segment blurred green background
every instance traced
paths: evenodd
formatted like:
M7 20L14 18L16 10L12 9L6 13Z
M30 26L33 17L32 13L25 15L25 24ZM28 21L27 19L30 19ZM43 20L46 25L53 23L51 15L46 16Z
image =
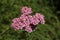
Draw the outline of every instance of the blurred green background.
M60 15L59 9L58 11L59 7L58 10L56 4L57 5L56 3L55 5L56 1L55 2L52 0L0 0L0 40L60 40L60 21L59 17L60 19L59 13ZM18 17L22 14L20 10L23 6L27 6L32 8L33 12L32 15L36 12L42 13L45 17L45 21L47 22L43 25L42 24L38 24L37 28L34 32L30 33L28 33L22 30L15 31L11 26L12 20L13 18ZM58 3L60 1L58 0L57 0Z

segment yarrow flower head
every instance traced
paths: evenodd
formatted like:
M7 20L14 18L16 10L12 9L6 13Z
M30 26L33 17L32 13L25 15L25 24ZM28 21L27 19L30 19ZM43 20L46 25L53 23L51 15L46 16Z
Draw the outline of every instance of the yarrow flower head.
M31 14L32 13L32 9L30 7L24 6L26 7L22 7L21 12L25 15Z
M44 15L40 14L41 13L36 13L35 15L35 19L36 17L40 22L41 24L45 24Z
M12 27L16 30L24 30L30 33L36 29L38 24L41 23L41 24L45 24L44 16L42 15L43 14L37 13L34 15L32 16L28 14L31 14L32 12L31 8L27 7L24 7L21 9L23 14L19 17L17 18L15 18L12 20L13 24L12 22Z
M12 25L15 30L18 30L23 28L24 26L24 25L19 18L15 18L11 21L13 21Z

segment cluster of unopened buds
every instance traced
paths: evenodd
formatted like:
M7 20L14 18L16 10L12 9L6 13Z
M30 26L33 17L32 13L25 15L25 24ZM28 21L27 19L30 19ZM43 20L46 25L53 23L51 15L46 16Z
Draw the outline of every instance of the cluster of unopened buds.
M12 27L16 30L24 30L30 33L34 31L37 27L37 26L39 23L44 24L45 23L44 16L43 15L39 13L35 13L35 15L31 16L33 15L29 15L32 13L32 8L25 6L26 7L22 7L21 12L23 13L20 17L16 18L13 19L12 22L13 20Z

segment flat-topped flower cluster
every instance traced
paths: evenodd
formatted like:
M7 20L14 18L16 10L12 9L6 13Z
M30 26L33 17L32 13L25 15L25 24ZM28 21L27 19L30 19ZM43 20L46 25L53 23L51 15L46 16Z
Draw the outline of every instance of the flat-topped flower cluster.
M30 15L32 12L32 8L25 6L26 7L22 7L21 12L23 13L20 17L16 18L13 19L12 22L13 20L12 27L16 30L24 30L30 33L34 30L35 30L37 26L39 23L44 24L45 23L44 16L43 15L39 13L34 13L36 14L32 16Z

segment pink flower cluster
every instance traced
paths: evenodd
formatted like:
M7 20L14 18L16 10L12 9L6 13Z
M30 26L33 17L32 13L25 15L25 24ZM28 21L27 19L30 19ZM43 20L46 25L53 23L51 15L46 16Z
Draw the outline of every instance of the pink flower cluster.
M20 30L24 29L26 31L30 33L34 30L35 30L38 24L39 23L44 24L45 23L44 16L42 14L38 13L37 13L34 15L32 15L34 16L28 15L32 13L32 9L29 7L26 6L21 9L21 10L23 14L18 18L15 18L11 21L13 21L12 26L15 30Z
M27 15L32 13L32 9L29 7L26 6L22 8L21 11L24 15Z

